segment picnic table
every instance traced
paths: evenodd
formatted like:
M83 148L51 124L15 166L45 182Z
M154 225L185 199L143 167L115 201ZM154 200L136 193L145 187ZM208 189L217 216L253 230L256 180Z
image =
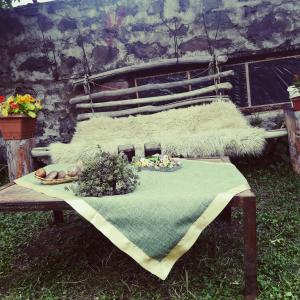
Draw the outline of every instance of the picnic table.
M244 232L243 236L244 240L244 261L245 283L245 299L256 299L257 291L257 282L256 278L257 274L256 257L256 198L254 194L251 190L247 190L233 197L232 199L219 216L221 218L226 221L230 222L231 214L231 209L234 207L242 209L243 213ZM63 222L63 210L72 210L73 208L66 202L62 199L50 197L44 194L18 185L14 183L10 183L0 188L0 212L54 211L54 218L56 222ZM229 162L229 159L225 157L202 159L204 161Z

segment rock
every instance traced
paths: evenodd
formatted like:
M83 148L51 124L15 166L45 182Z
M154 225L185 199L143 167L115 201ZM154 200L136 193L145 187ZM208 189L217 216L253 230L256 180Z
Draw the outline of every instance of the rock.
M86 44L92 44L93 42L93 40L91 34L86 34L88 35L79 35L76 40L76 44L80 47L84 46Z
M127 45L127 47L129 50L131 52L137 57L141 59L149 59L157 57L161 57L163 55L167 52L167 47L164 47L159 44L160 43L144 44L140 42L135 42L137 43Z
M117 58L118 56L119 50L116 48L99 45L94 48L92 52L92 56L94 60L94 64L95 64L101 67L101 66L111 62Z
M133 3L128 2L131 4L124 6L122 6L119 8L117 13L119 17L124 18L128 15L135 17L139 10L138 6Z
M190 1L188 0L179 0L179 5L180 9L182 12L186 12L188 10L190 3Z
M2 37L5 38L10 35L13 36L18 36L25 32L25 27L21 24L20 20L16 17L15 17L8 15L0 15L0 40Z
M102 32L102 35L105 40L115 39L118 38L119 32L118 33L118 28L116 27L106 27L108 28L104 28Z
M82 62L81 61L81 60L73 56L67 56L69 57L62 56L61 58L60 73L64 74L68 74L72 73L72 70L75 65Z
M157 1L153 0L155 1L150 1L152 2L150 6L147 11L148 15L153 15L160 14L163 9L163 2L160 0L155 0Z
M74 19L69 18L65 18L63 19L59 22L58 26L57 26L60 31L63 32L70 30L74 30L77 29L77 21Z
M28 40L24 39L26 40L21 41L20 43L16 44L11 47L9 47L7 52L10 57L12 58L17 54L29 52L33 52L37 48L37 44L33 42L32 43L28 43Z
M132 24L131 30L134 31L139 31L150 32L154 30L154 26L152 25L147 24L143 23L137 23L133 25Z
M66 4L65 5L64 1L52 1L54 2L49 2L48 9L47 7L47 12L50 14L56 14L59 10L63 10L65 8Z
M43 73L48 73L49 69L48 71L49 64L48 59L44 56L42 56L37 58L35 57L30 57L21 64L18 68L19 71L27 71L31 72L36 71Z
M25 7L21 6L17 7L14 9L16 14L19 16L23 16L27 18L29 17L33 17L38 15L39 11L37 6L35 5L30 5Z
M260 3L260 4L252 6L245 5L244 8L244 17L246 18L253 17L253 16L261 11L265 11L269 8L271 4L267 2L264 1Z
M222 39L217 39L217 40L212 42L212 43L214 47L214 48L219 49L225 49L223 50L227 49L233 45L233 41L229 39L225 38L220 38Z
M86 18L83 22L83 25L87 27L90 27L91 25L99 23L99 18L97 17L88 17L90 18Z
M53 29L54 24L52 20L48 17L46 15L40 14L39 13L37 22L40 28L43 32L45 32L51 29L52 27Z
M267 15L261 20L255 20L247 27L247 31L246 35L249 40L254 43L260 46L262 42L266 40L270 40L271 39L273 34L280 33L284 32L289 26L289 22L287 20L276 18L274 14L272 13L271 13Z
M205 36L201 36L193 38L191 40L184 42L179 45L179 49L180 49L182 53L189 52L193 52L198 51L205 50L208 48L208 44L207 37Z
M205 13L206 12L210 10L215 9L220 7L222 3L222 0L203 0L203 5Z
M69 143L72 137L75 130L76 124L75 120L73 118L69 111L67 115L65 118L61 118L59 122L59 136L61 141L65 143Z
M220 31L221 30L231 29L235 27L235 26L230 19L226 11L212 11L205 14L205 20L207 25L210 30L215 30L219 27Z

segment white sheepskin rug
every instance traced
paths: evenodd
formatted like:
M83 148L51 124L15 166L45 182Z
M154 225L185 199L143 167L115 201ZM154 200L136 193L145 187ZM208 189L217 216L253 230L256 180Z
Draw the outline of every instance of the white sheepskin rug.
M160 143L164 154L169 154L173 156L193 157L216 156L221 156L226 155L231 156L258 155L262 152L265 142L265 131L262 129L251 127L245 118L232 102L217 101L211 104L171 110L150 115L143 115L120 118L101 117L92 119L78 123L74 136L70 144L54 143L50 145L50 152L53 163L60 163L75 162L83 155L91 155L96 152L98 144L105 151L117 153L118 145L122 145L131 144L135 146L137 156L143 156L144 143Z

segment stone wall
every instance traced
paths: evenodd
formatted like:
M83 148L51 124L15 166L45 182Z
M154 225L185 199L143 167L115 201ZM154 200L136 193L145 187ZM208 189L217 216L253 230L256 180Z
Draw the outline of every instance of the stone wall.
M45 145L55 140L68 142L72 134L75 122L74 112L68 103L72 90L71 79L81 77L88 69L93 73L135 63L163 57L173 57L175 49L173 36L176 22L176 33L179 43L178 52L182 55L207 54L208 43L203 24L203 14L210 35L217 53L236 55L264 50L265 51L286 50L299 47L300 41L300 0L166 0L70 0L28 5L11 10L0 12L0 94L6 95L14 92L15 88L24 86L33 88L44 101L44 108L38 118L38 134L37 140L40 145ZM218 37L214 40L215 31L218 30Z

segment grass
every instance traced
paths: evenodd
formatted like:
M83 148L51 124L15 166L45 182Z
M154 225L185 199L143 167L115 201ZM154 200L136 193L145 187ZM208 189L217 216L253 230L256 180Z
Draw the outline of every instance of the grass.
M50 213L0 213L0 299L41 299L45 300L68 299L84 300L125 299L135 300L162 299L186 300L191 299L243 299L241 291L243 284L243 249L241 215L240 211L234 211L233 226L218 224L210 225L189 252L177 262L166 281L161 281L142 269L130 258L116 248L94 228L74 213L68 213L65 223L59 226L49 224ZM258 232L258 256L259 262L258 279L260 290L259 299L300 299L300 176L295 174L286 162L276 166L271 165L254 168L246 164L240 164L240 168L247 178L258 198L257 212Z

